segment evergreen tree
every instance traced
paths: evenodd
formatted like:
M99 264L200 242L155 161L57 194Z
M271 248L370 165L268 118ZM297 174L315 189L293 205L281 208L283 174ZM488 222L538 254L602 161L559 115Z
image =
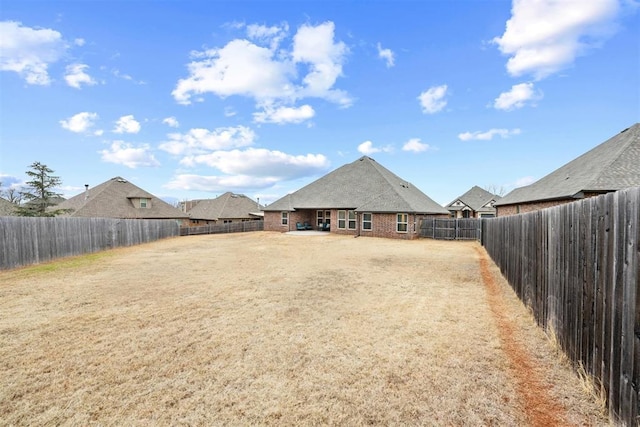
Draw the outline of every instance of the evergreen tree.
M18 208L17 212L18 216L47 217L55 216L62 211L48 211L47 208L55 205L54 198L62 195L53 191L62 184L61 179L57 176L52 175L54 171L47 166L39 162L34 162L26 173L32 179L26 182L26 188L21 192L22 198L25 202Z

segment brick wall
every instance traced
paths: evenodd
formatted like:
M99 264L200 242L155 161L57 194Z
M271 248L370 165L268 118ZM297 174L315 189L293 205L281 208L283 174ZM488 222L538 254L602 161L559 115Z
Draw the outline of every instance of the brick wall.
M527 203L522 203L510 205L498 206L497 209L497 217L504 216L514 215L520 213L525 213L547 208L568 203L575 201L575 199L567 199L563 200L545 201Z
M419 238L419 221L424 215L408 214L408 232L396 232L396 213L372 213L372 230L362 230L362 212L357 215L356 230L342 229L338 229L338 210L331 210L331 227L330 232L335 234L368 237L375 237L401 239L412 239ZM264 221L264 231L278 231L283 232L296 230L296 222L306 222L311 223L315 230L317 221L316 214L316 210L302 210L304 211L289 212L289 223L286 227L281 225L281 212L265 212ZM438 217L447 218L450 216L445 214L435 216ZM345 225L348 226L348 219Z

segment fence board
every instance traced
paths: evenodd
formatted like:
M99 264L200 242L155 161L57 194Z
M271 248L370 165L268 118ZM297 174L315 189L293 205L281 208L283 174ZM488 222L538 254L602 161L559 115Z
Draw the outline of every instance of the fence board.
M427 218L420 219L419 230L420 236L429 238L445 240L481 240L481 220L478 218L466 218L462 219L446 218Z
M26 217L0 217L0 269L7 269L49 261L57 258L95 252L120 246L127 246L179 235L179 227L175 220L152 220L130 219L49 217L36 218Z
M253 220L251 221L247 221L222 224L214 224L203 226L180 227L180 236L206 234L211 234L232 233L241 232L260 231L264 230L264 220Z
M583 364L584 368L606 392L611 417L626 426L638 425L640 370L640 242L640 188L634 188L526 214L482 220L482 243L518 296L531 308L538 323L556 334L558 342L572 362Z

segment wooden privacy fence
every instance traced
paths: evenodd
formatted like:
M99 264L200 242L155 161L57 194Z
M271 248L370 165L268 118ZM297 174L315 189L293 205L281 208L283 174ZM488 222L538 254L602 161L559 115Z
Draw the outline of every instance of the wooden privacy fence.
M480 240L481 234L481 219L477 218L460 219L446 218L424 218L420 220L420 236L430 238L452 240Z
M264 220L253 220L251 221L247 221L231 223L201 226L181 227L180 230L180 235L182 236L204 234L210 234L233 233L237 232L260 231L264 230Z
M45 217L0 217L0 269L6 269L48 261L61 257L90 253L121 246L129 246L179 235L179 224L174 220L152 220L130 219Z
M581 365L606 391L610 415L618 422L628 426L636 426L639 422L640 350L640 246L640 188L634 188L526 214L483 220L482 242L489 254L521 299L531 308L538 323L555 334L563 350L574 363Z

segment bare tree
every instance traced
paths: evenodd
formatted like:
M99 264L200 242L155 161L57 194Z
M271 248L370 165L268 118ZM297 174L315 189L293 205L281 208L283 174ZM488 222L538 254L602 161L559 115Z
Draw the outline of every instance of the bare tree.
M501 197L505 195L506 194L506 190L504 186L500 185L492 184L490 184L483 187L484 189L494 195L500 196Z

